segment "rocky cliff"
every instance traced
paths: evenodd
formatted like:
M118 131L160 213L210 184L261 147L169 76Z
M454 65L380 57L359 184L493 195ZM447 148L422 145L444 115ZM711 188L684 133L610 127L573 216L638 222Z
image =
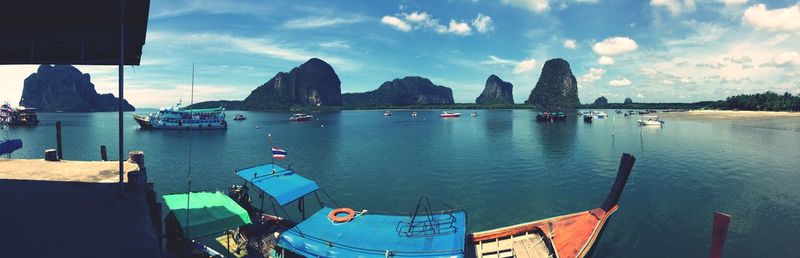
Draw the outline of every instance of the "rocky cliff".
M513 84L504 81L497 76L493 74L487 78L483 92L476 99L476 104L514 104L513 95Z
M410 76L402 79L395 79L384 83L377 89L372 91L361 93L347 93L342 95L343 105L350 106L376 106L380 105L397 106L401 106L433 104L453 104L454 101L451 88L433 84L429 79L415 76Z
M312 58L298 67L294 68L289 72L281 72L277 74L271 79L251 92L251 94L240 103L239 107L244 110L287 110L294 106L342 106L341 86L341 82L338 76L330 65L324 61L316 58Z
M40 65L36 73L32 74L24 80L24 85L20 105L26 107L35 108L39 111L90 112L116 111L118 107L118 99L111 94L97 94L94 84L91 83L90 75L81 72L76 68L70 65ZM132 112L135 108L123 99L123 110Z
M577 92L577 83L575 78L571 71L569 64L566 60L559 58L547 60L544 65L539 79L535 87L532 91L526 103L539 106L546 109L569 108L578 107L580 103Z
M598 98L597 98L594 103L596 105L604 105L608 104L608 101L606 97L602 96Z

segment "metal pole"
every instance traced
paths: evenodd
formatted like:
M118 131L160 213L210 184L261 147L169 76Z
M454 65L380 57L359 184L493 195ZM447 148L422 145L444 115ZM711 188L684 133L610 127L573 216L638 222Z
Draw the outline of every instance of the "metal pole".
M189 119L190 123L189 128L189 158L187 184L187 200L186 227L185 231L187 236L189 235L189 213L190 207L191 185L192 180L191 177L191 173L192 165L191 167L192 151L192 134L193 128L192 124L193 116L193 112L189 108ZM194 62L192 68L191 89L190 106L193 105L193 98L194 76Z
M118 90L119 94L118 105L118 135L119 139L118 152L119 174L119 184L120 194L122 194L124 190L124 175L123 152L124 148L123 146L124 142L123 127L123 106L124 94L123 90L124 68L125 40L125 0L120 0L120 55L118 69L118 83L119 81Z

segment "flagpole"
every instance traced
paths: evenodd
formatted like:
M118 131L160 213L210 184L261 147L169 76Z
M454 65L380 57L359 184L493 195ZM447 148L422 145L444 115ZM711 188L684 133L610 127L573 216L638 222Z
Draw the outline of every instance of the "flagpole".
M271 159L272 168L272 172L274 175L276 171L275 168L274 154L272 150L273 146L272 142L271 133L268 133L268 138L270 151L269 151Z

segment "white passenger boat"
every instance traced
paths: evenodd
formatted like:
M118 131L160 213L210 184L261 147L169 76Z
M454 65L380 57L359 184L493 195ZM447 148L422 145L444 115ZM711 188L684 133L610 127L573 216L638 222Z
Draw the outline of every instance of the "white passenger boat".
M189 109L182 107L180 102L173 107L165 108L160 108L157 113L153 113L146 115L134 114L134 118L142 129L163 129L186 130L190 129L201 130L227 129L227 124L225 117L224 108L196 109Z

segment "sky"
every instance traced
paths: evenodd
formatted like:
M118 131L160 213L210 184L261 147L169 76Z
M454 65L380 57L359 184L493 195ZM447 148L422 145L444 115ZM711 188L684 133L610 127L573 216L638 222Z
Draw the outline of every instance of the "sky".
M452 88L456 103L472 103L482 91L487 77L493 73L514 84L514 102L524 103L535 85L544 63L551 58L562 58L568 61L578 82L581 103L590 103L603 95L611 102L621 102L628 96L636 102L689 102L720 99L737 94L771 91L800 94L800 1L702 0L667 0L633 1L599 0L460 0L438 1L333 1L153 0L141 65L125 67L125 98L136 107L170 106L181 99L186 103L191 100L192 63L195 67L194 101L243 99L254 89L282 71L288 71L313 57L321 58L332 65L342 82L342 93L374 90L384 82L407 76L423 76L437 84ZM18 104L24 79L36 70L36 65L0 66L0 100ZM113 66L77 66L82 72L90 74L98 92L117 94L117 68Z

